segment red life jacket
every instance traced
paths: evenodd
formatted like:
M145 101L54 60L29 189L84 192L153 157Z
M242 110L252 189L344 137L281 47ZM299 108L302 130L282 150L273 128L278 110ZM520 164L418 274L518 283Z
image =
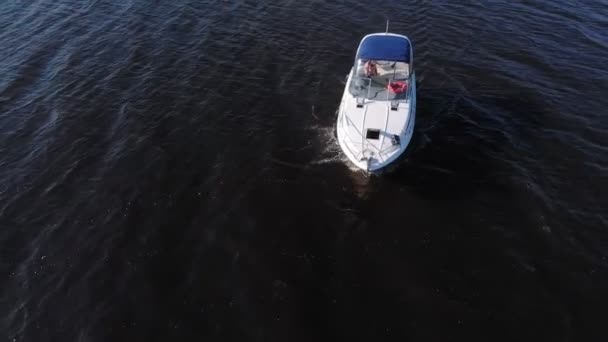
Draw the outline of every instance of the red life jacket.
M388 89L394 93L397 93L395 94L406 92L408 87L407 82L399 81L393 81L388 84Z

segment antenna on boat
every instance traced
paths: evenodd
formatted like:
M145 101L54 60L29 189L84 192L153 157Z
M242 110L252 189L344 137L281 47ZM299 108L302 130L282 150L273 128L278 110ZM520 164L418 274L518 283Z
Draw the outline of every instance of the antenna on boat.
M389 29L389 20L387 17L386 24L386 32L384 33L388 33Z

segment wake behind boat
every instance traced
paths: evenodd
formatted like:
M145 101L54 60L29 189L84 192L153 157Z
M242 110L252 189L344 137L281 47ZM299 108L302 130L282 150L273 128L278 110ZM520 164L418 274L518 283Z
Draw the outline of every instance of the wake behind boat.
M342 150L345 154L357 167L366 171L379 171L395 161L407 148L412 137L415 121L416 98L415 75L413 68L413 49L410 40L405 36L386 32L370 34L364 37L360 43L355 59L355 64L349 73L339 110L337 125L337 137Z

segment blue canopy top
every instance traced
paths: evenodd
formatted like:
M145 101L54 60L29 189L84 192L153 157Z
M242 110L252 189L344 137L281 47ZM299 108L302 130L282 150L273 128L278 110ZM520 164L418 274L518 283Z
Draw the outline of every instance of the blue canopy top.
M410 44L408 40L402 37L389 35L372 35L364 39L360 45L358 57L360 59L393 61L410 63Z

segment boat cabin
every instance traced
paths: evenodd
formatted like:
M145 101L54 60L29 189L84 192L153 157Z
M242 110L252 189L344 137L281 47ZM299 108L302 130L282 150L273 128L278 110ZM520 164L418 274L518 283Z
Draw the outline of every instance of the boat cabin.
M411 43L407 37L388 33L369 35L363 38L359 46L351 76L349 91L353 96L363 99L379 101L407 100L410 92L409 85L413 71L413 53Z

